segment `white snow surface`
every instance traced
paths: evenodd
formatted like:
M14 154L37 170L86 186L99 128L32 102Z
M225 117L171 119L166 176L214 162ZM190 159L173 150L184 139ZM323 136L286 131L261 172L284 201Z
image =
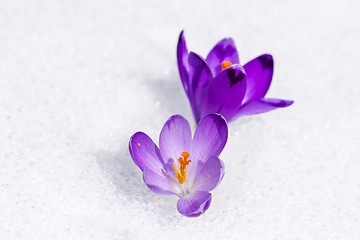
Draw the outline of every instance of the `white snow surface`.
M0 1L0 239L122 239L234 239L255 240L292 239L296 240L327 239L351 240L360 239L360 54L360 1L166 1L160 0L144 1L20 0ZM176 48L179 32L184 29L188 48L205 56L215 43L226 36L235 40L243 64L263 53L273 54L275 61L275 73L268 97L296 100L291 107L255 116L241 118L229 125L229 140L220 158L225 162L226 173L223 182L212 192L213 198L209 211L197 218L186 218L178 213L176 207L177 197L157 195L151 192L143 182L141 172L131 159L128 149L128 142L131 135L139 130L145 132L157 142L159 133L166 120L173 114L182 114L194 125L189 105L179 78L176 61Z

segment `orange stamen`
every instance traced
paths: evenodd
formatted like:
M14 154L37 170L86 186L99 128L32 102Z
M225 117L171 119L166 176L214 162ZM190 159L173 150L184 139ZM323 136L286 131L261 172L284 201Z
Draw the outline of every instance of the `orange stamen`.
M179 184L182 184L186 182L186 167L191 161L192 160L187 160L189 156L189 154L188 152L184 152L180 155L183 157L180 157L177 159L180 164L180 174L177 170L175 163L173 165L174 171L176 175L176 177L174 177L178 180Z
M225 61L221 63L222 70L223 70L231 66L232 64L232 63L228 61Z

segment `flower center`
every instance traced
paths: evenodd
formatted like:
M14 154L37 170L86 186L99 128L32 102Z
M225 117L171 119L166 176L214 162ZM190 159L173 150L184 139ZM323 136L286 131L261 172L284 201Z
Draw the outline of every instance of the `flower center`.
M225 61L221 63L222 70L223 70L231 66L232 64L232 63L228 61Z
M175 163L173 165L174 171L176 175L175 178L178 180L179 184L182 184L186 182L186 167L191 161L192 160L187 160L189 156L189 154L188 152L184 152L180 155L183 157L180 157L177 159L180 164L180 174L177 170Z

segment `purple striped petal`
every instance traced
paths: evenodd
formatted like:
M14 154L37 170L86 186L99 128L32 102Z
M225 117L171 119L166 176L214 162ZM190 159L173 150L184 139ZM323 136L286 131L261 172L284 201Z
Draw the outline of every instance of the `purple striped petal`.
M185 216L190 217L198 217L208 209L210 205L212 197L210 193L201 191L200 191L193 194L183 198L180 198L177 203L177 208L180 213Z
M256 58L244 65L244 69L246 74L247 80L247 87L246 94L244 98L244 103L249 102L256 99L263 98L267 92L270 86L272 79L273 73L273 69L274 65L272 55L265 54Z
M188 122L185 118L180 115L175 115L170 117L163 127L160 134L159 143L161 155L165 163L169 166L173 164L176 160L176 159L180 157L182 152L190 152L192 139L191 130L190 126Z
M236 64L226 69L216 76L209 84L209 85L205 91L203 101L201 112L202 117L208 114L213 113L219 113L224 116L227 121L229 121L234 117L241 105L246 92L246 88L247 82L244 70L240 65Z
M137 132L130 138L129 147L130 153L134 162L143 172L145 168L158 172L162 169L164 164L162 159L160 153L159 149L149 136L142 132Z
M199 161L205 162L210 156L219 156L223 149L227 141L228 131L227 124L225 120L221 115L217 114L209 114L200 120L195 132L194 135L192 150L192 159Z
M193 185L193 189L195 189L195 191L205 191L207 192L213 190L222 180L224 176L225 172L225 168L224 164L219 158L215 156L211 156L204 162L198 161L197 164L198 164L196 173Z
M183 30L180 34L177 47L177 58L179 71L180 77L186 93L188 94L190 90L189 81L189 73L188 56L188 52L184 35L184 31Z
M247 103L240 109L236 117L250 115L264 113L278 108L282 108L287 107L293 104L294 101L290 100L275 99L267 98L262 98L260 99L254 100Z
M221 63L225 61L229 61L233 64L239 64L239 59L237 50L234 42L232 38L225 38L216 44L213 48L209 53L206 59L206 61L211 69L214 76L218 75L222 70Z
M158 194L165 194L167 195L172 194L176 194L180 192L179 183L178 185L174 177L174 176L166 172L166 170L163 170L159 173L146 168L145 167L143 174L143 178L144 182L150 190Z

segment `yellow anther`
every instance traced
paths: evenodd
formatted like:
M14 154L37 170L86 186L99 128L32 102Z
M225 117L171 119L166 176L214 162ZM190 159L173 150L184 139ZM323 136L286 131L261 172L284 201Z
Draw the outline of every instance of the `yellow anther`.
M228 61L225 61L221 63L222 70L223 70L231 66L232 64L232 63Z
M192 160L187 160L189 156L189 154L188 152L184 152L180 155L183 156L178 158L178 162L180 163L180 174L177 170L175 163L173 165L174 171L176 176L174 177L178 180L179 184L182 184L186 182L186 167L191 161Z
M137 143L138 146L140 146L140 143Z

